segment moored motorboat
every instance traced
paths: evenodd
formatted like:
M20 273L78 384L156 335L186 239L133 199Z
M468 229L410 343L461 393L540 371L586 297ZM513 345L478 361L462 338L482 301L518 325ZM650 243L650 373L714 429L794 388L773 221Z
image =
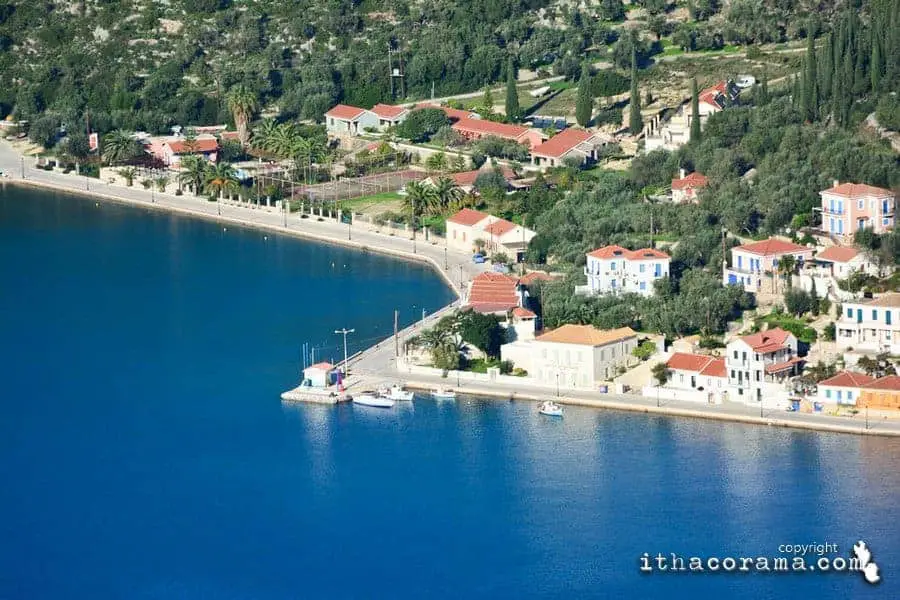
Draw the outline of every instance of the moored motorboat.
M442 400L456 400L456 391L440 387L432 390L431 394L435 399Z
M406 390L400 385L395 384L388 389L379 390L379 394L382 398L386 398L395 401L409 401L413 400L414 394L413 392Z
M563 411L561 406L552 401L544 401L539 406L539 412L544 415L551 416L563 416Z
M389 398L383 397L373 391L365 391L354 394L352 398L353 403L367 406L383 408L390 408L395 405L395 401Z

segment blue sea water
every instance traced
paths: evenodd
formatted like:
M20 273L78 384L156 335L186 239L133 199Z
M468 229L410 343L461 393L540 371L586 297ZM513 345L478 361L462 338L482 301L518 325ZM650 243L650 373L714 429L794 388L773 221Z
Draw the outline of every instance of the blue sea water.
M342 351L333 329L352 326L351 351L391 332L394 308L406 324L452 298L437 276L419 265L263 233L60 195L11 189L0 196L0 599L617 598L898 598L900 557L898 441L570 408L562 421L538 417L533 404L464 399L452 404L421 399L393 410L283 405L277 395L297 382L300 344L318 345L321 358L338 358ZM885 581L869 587L859 574L639 573L642 552L701 556L780 556L779 544L835 543L844 557L858 538L868 542Z

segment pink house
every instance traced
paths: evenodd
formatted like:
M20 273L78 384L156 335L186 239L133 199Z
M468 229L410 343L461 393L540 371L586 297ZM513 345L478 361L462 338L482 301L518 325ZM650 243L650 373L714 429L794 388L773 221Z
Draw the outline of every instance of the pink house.
M791 256L797 265L808 262L812 259L814 250L805 246L774 238L763 240L731 248L732 265L723 264L723 285L742 285L747 292L774 292L774 276L778 271L780 261L787 256ZM770 284L763 285L768 279Z
M871 228L875 233L880 234L893 228L896 198L890 190L864 184L842 183L835 181L833 187L821 192L822 229L833 236L849 239L860 229Z
M219 142L215 136L208 134L202 134L197 136L193 143L188 143L183 136L158 137L150 139L146 149L148 153L162 161L166 166L179 167L182 156L191 155L199 155L212 162L216 162L219 148Z

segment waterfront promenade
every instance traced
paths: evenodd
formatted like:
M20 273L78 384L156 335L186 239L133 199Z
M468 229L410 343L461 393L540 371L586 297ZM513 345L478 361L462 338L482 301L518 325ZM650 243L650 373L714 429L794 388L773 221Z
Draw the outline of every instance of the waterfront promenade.
M287 217L278 210L212 202L188 195L179 197L134 187L107 184L98 180L34 168L34 158L22 157L8 143L0 142L0 170L7 176L0 180L4 185L9 182L93 196L97 198L249 227L253 227L303 238L378 252L428 263L459 293L462 285L487 267L471 263L470 255L419 240L416 245L408 238L379 233L366 224L349 226L332 220L300 219L296 215ZM818 414L792 413L766 409L761 416L758 408L732 403L715 406L667 400L657 403L655 399L634 395L603 394L593 391L560 390L559 401L563 403L674 416L686 416L849 433L900 436L900 422L873 415L867 420L863 410L854 417L835 417ZM457 388L462 394L528 400L557 399L556 390L539 387L524 381L519 385L482 381L457 381L453 373L447 378L398 372L395 355L398 345L402 352L403 341L452 309L453 304L400 332L397 345L389 338L366 350L350 363L353 371L371 380L404 381L423 390L441 385Z

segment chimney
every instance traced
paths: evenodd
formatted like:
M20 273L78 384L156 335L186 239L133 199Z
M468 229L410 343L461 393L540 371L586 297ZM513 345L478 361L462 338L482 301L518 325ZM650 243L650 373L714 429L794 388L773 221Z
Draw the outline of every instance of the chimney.
M840 183L838 179L834 179L833 182L833 187L838 187Z
M684 179L686 175L685 169L683 168L679 169L680 179Z

